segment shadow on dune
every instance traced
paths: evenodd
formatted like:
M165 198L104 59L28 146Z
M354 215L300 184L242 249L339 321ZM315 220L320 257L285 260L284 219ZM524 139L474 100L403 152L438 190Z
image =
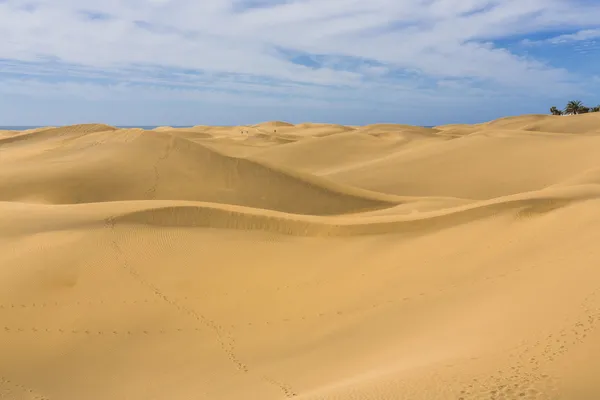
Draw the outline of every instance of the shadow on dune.
M0 200L15 201L36 198L52 204L72 204L132 200L188 200L229 204L300 214L327 215L374 210L399 204L402 200L395 196L388 196L335 183L321 178L256 161L228 156L195 142L171 135L167 132L148 131L144 132L109 131L98 134L84 136L66 141L55 151L34 157L0 173ZM52 135L41 132L35 136L36 140L42 135ZM45 166L41 169L37 167L43 162Z

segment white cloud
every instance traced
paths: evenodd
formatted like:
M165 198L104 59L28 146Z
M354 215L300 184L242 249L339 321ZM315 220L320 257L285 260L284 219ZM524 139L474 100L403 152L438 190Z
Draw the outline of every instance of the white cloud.
M600 38L600 27L595 29L585 29L577 31L573 33L559 35L548 38L541 40L535 40L525 39L521 42L526 45L557 44L566 44L578 42L594 43L593 40Z
M415 76L401 77L400 73L406 70L437 81L468 78L509 90L535 91L542 94L550 88L567 92L576 88L576 80L568 71L515 55L490 43L495 39L566 27L589 27L600 22L600 5L576 6L577 0L341 0L251 1L260 8L243 8L249 1L219 0L34 0L25 7L22 0L4 0L0 5L0 58L33 62L22 73L40 77L49 75L88 78L108 75L117 82L135 81L139 83L203 86L229 86L278 91L285 81L317 86L297 88L293 92L308 96L325 96L322 85L351 88L359 93L385 83L401 84ZM323 55L320 69L295 64L277 49ZM372 63L338 63L339 57L370 60ZM186 83L182 76L181 69L202 70L200 78L188 73ZM570 41L596 32L600 29L588 29L571 36ZM248 82L248 77L276 80L279 84ZM177 68L176 72L148 73L154 67ZM46 59L61 61L53 66L38 62ZM413 90L424 90L417 85Z
M581 30L575 33L571 34L560 35L550 39L548 41L555 44L561 43L581 41L587 41L593 39L600 38L600 29L588 29L584 30Z

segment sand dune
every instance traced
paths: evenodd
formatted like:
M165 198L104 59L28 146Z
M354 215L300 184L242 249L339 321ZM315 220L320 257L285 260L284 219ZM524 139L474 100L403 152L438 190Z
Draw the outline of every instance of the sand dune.
M265 122L254 125L255 127L264 128L268 128L287 127L293 127L294 125L290 123L282 121L267 121L269 122Z
M372 134L384 133L399 134L405 135L409 134L416 135L422 135L429 136L434 134L438 132L438 130L434 128L429 128L414 126L398 124L373 124L358 128L357 130L363 132L368 132Z
M293 213L322 215L371 210L398 203L400 199L341 185L319 178L261 164L253 161L226 156L199 144L176 137L151 131L125 130L121 131L103 131L99 134L87 135L74 140L60 142L61 148L51 152L44 152L22 159L20 163L3 168L0 174L0 200L25 201L32 199L51 204L69 204L127 200L192 200L244 205ZM42 162L46 163L43 171L38 168ZM79 164L73 169L73 160Z
M598 125L598 115L594 113L587 114L558 116L548 115L531 115L508 117L478 125L487 129L491 128L516 129L530 131L536 131L560 133L596 133L600 132L600 128Z
M600 114L565 117L532 115L511 117L476 125L452 125L428 128L381 124L360 127L272 122L251 126L138 129L122 129L96 124L0 133L0 399L304 399L593 399L600 396L596 377L600 358L600 217L597 211L600 204Z
M63 139L66 137L71 137L89 133L108 131L113 131L118 129L108 125L98 124L83 124L66 127L50 128L40 128L23 131L12 135L8 138L2 139L2 144L18 141L25 141L29 142L39 140L50 140Z
M331 179L375 191L413 196L444 196L473 199L486 199L528 191L539 190L570 179L597 166L597 148L600 144L600 135L586 135L558 134L502 129L485 130L451 140L434 141L430 144L373 159L336 170L326 176Z
M424 139L439 141L440 137L415 137L400 131L395 132L385 131L386 135L379 131L375 135L370 131L365 132L359 130L350 132L344 132L310 140L300 140L284 146L268 147L252 153L249 158L263 160L320 175L347 167L351 168L362 162L367 162L397 153L402 148L407 148L425 143Z

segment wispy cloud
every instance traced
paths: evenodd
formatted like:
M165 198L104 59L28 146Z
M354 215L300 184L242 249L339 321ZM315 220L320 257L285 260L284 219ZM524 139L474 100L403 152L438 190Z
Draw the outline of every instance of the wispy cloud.
M583 30L570 34L559 35L548 40L551 43L563 43L581 41L587 41L587 40L600 38L600 28L598 29L589 29Z
M551 44L589 41L600 36L600 5L584 0L407 0L107 0L101 2L87 0L5 0L0 2L0 72L4 82L0 89L4 93L19 91L26 96L58 96L61 92L85 97L86 88L107 97L116 90L171 98L229 99L232 93L238 98L291 99L307 104L339 102L356 105L363 101L397 101L402 96L421 100L479 97L500 98L514 94L545 96L558 96L585 92L590 84L583 85L581 78L587 72L564 66L551 58L518 55L500 43L513 37L531 37L546 32L555 34L542 40L529 39L529 44L542 41ZM29 82L21 86L14 82Z

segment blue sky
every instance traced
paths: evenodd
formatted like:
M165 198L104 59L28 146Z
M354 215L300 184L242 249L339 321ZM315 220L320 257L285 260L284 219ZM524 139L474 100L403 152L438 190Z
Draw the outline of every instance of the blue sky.
M600 104L600 2L591 0L163 0L0 0L0 125L57 125L88 122L103 122L116 125L148 125L247 124L276 119L297 123L311 121L353 124L392 122L425 125L480 122L503 116L527 113L546 113L551 104L561 107L570 99L579 99L590 105Z

